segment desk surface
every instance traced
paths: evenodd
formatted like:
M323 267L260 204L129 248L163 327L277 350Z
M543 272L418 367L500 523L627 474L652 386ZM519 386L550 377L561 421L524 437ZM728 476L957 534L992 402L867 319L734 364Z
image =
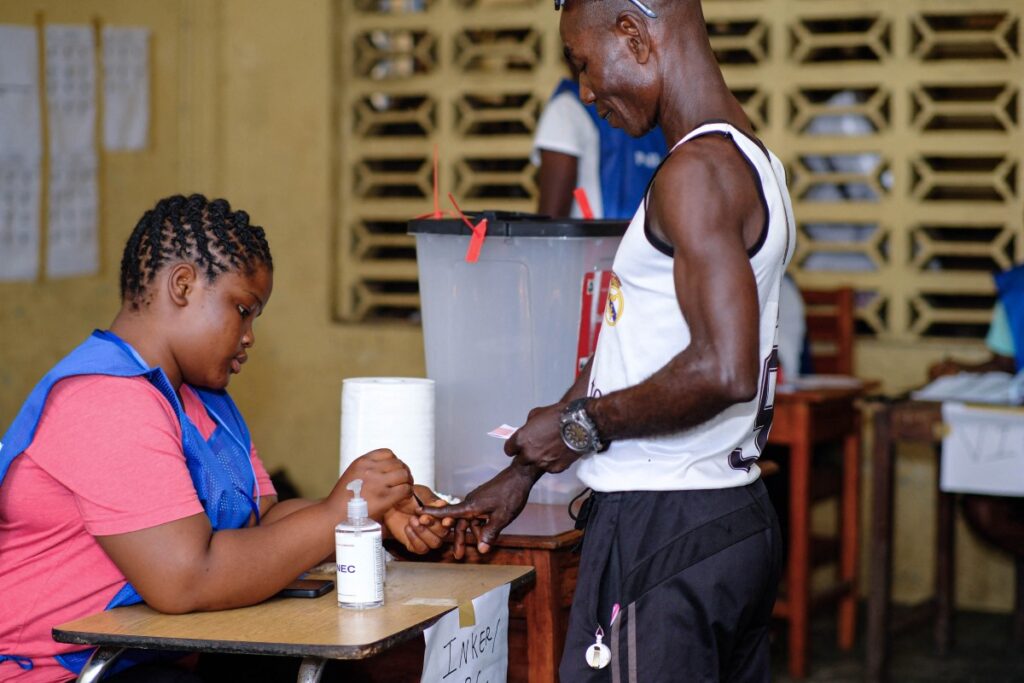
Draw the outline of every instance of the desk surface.
M777 387L775 395L776 404L784 403L805 402L812 403L839 400L847 400L861 397L877 389L880 385L879 380L862 380L838 376L835 383L829 382L830 376L823 376L820 382L813 382L816 376L811 375L804 378L805 382L797 384L781 385Z
M388 565L384 607L360 612L337 607L336 590L316 599L274 598L254 606L230 610L174 615L161 614L144 605L116 608L55 627L53 637L59 642L155 649L348 659L366 658L416 636L440 616L503 584L511 583L513 590L534 579L533 567L493 565L464 565L392 562Z

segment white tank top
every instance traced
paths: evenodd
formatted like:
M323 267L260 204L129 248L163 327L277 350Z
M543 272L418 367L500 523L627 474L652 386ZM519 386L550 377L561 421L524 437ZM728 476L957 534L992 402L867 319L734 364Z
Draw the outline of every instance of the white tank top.
M592 454L582 459L577 474L584 484L597 491L705 489L743 486L757 479L760 472L755 462L764 446L771 422L777 365L777 336L780 283L795 246L795 225L783 167L777 157L728 123L708 123L695 128L672 148L706 134L726 135L733 141L759 179L759 191L765 215L765 224L758 242L747 252L756 281L759 303L759 355L762 367L755 399L732 406L705 423L685 431L659 437L614 441L605 452ZM672 248L645 232L645 204L640 205L616 253L607 307L592 366L589 393L593 397L638 384L653 374L690 345L690 329L680 309L674 285Z

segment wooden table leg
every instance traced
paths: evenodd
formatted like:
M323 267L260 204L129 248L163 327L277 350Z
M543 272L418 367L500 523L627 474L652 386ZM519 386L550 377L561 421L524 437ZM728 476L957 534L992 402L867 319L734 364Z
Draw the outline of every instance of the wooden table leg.
M523 602L526 614L528 675L528 683L557 683L559 662L564 645L565 631L561 617L561 597L560 593L561 579L558 562L553 553L546 550L529 550L529 562L536 570L536 579L534 587L525 597Z
M952 642L952 624L955 594L954 579L955 547L955 495L938 491L937 512L936 572L935 587L937 612L934 631L936 653L940 656L948 655ZM941 444L935 446L936 454L936 462L941 462Z
M872 470L872 502L870 575L866 640L867 680L871 683L881 683L887 680L888 648L888 628L890 613L893 512L894 445L891 439L891 414L889 408L880 406L873 419L874 435Z
M858 590L857 581L857 573L859 538L859 504L860 454L861 445L859 419L854 430L843 439L843 455L840 534L840 554L839 577L841 582L848 587L846 594L840 598L838 621L838 645L843 650L849 650L853 647L855 639Z
M799 436L790 447L789 542L786 595L789 607L788 622L788 670L791 677L798 679L806 678L808 653L810 570L810 469L812 446L810 440L809 410L806 404L800 404L795 412L799 428L795 431Z

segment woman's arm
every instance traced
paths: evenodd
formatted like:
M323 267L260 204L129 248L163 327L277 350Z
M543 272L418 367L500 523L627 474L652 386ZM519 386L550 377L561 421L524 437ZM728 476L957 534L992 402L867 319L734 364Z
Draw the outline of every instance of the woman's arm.
M345 485L357 478L363 480L362 496L367 499L371 517L380 520L385 512L411 495L411 476L407 467L391 451L380 449L357 459L346 471L327 498L319 502L295 503L274 511L281 503L271 507L265 524L241 529L213 532L205 513L134 532L96 537L101 546L149 605L162 612L175 613L233 608L253 604L273 595L302 572L328 556L334 548L334 527L347 516L346 504L351 495Z

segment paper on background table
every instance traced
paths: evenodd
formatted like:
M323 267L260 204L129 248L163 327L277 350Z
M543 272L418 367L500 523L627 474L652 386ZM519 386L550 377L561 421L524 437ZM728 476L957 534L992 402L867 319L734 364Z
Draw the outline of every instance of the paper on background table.
M943 421L949 429L943 441L940 474L940 489L949 492L973 493L1008 496L1024 496L1024 409L974 407L955 402L947 402L942 405Z
M511 586L506 584L472 600L475 624L460 627L460 610L453 610L424 631L425 647L423 671L420 683L449 683L460 681L476 681L492 683L504 683L507 677L508 659L508 600Z
M798 390L843 389L860 387L864 384L860 378L844 375L813 374L799 376L779 386L779 391Z
M1005 372L965 373L940 377L911 394L912 398L919 400L944 401L954 401L976 403L999 404L1005 405L1014 403L1015 387L1015 377Z
M102 32L104 83L103 123L105 148L109 150L137 150L146 148L148 136L150 102L149 89L149 43L150 31L145 28L134 28L105 26Z
M37 277L39 268L41 170L42 142L40 120L38 54L36 31L33 27L0 25L0 191L0 281L31 281Z
M46 267L48 277L62 277L91 274L98 272L98 205L97 158L95 134L96 100L95 46L94 33L90 26L46 25L46 89L49 129L50 171L48 198L47 253Z

